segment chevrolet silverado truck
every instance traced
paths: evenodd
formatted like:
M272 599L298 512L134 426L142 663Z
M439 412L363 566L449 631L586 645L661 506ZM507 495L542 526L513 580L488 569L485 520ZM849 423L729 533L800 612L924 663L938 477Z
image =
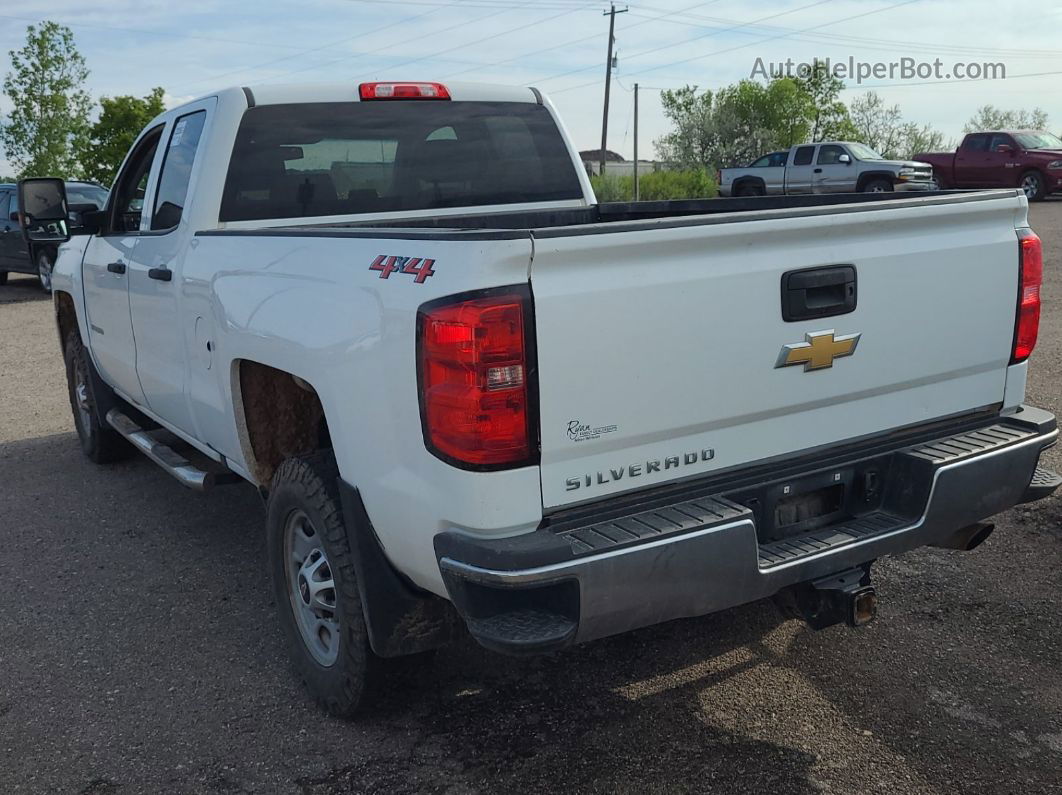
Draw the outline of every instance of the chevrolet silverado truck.
M929 190L935 187L932 181L932 168L927 162L887 160L865 144L854 142L825 142L795 146L786 152L769 153L743 168L723 168L716 173L720 196L751 196L866 192L879 193L897 191Z
M933 173L940 188L1020 188L1029 201L1040 201L1051 193L1062 192L1062 139L1048 132L1031 130L1015 131L990 131L969 133L954 152L916 154L916 159L925 161L933 165Z
M70 238L61 181L21 182L20 209L28 229L62 244L53 275L54 305L77 435L85 455L100 465L138 449L184 485L202 491L245 480L261 491L277 615L296 669L316 700L335 714L353 714L390 658L432 650L465 631L490 650L527 655L775 596L815 627L869 622L876 608L870 566L878 557L930 545L970 550L992 532L986 518L1057 489L1059 477L1038 465L1041 452L1058 438L1054 416L1022 402L1040 314L1041 250L1020 191L876 194L597 204L579 159L549 101L535 89L430 82L225 89L168 111L146 126L123 164L106 207Z

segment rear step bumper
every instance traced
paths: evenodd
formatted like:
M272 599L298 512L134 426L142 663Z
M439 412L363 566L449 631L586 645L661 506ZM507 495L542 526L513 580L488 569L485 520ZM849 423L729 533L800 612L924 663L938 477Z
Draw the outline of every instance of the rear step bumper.
M1055 442L1059 434L1053 414L1024 406L1018 413L978 427L874 453L874 463L885 460L889 477L884 493L872 510L802 533L768 541L758 537L756 513L731 497L750 494L747 484L723 493L697 492L694 487L662 503L648 494L637 506L618 515L614 505L602 502L596 514L582 509L577 522L547 524L535 532L506 539L483 539L449 531L436 536L436 555L451 598L477 640L488 648L511 653L541 652L678 618L701 615L772 596L783 588L821 578L891 554L945 541L958 530L1019 504L1048 496L1062 483L1062 478L1038 465L1041 451ZM853 472L860 462L832 463L827 467L811 464L798 476L790 472L761 488L803 479L820 480L831 472Z

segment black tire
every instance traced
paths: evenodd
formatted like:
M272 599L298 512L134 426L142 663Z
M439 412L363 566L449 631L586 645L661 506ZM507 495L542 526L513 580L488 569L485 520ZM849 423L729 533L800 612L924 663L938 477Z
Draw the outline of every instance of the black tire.
M84 453L89 459L98 464L110 463L127 457L133 451L128 442L113 428L101 424L97 409L97 397L91 375L93 366L84 347L79 334L75 331L68 336L64 347L68 392L76 430Z
M1025 194L1029 201L1043 201L1046 195L1046 183L1043 175L1039 171L1031 170L1022 174L1019 180L1019 187Z
M36 253L35 260L40 285L44 292L51 294L52 290L52 273L54 266L55 254L47 249L42 249Z
M761 196L766 194L763 187L756 183L747 183L749 182L740 184L736 192L736 196L742 197Z
M937 175L933 175L937 186L937 190L948 190L949 188L945 180L941 177Z
M892 192L894 189L891 181L884 178L874 178L867 181L863 186L861 192Z
M8 278L8 271L0 271L0 286L6 285Z
M331 450L313 454L283 461L274 475L267 504L267 539L270 568L279 621L296 672L315 701L330 714L341 717L353 717L376 682L380 662L370 649L352 550L346 533L337 482L339 475ZM322 551L331 582L331 615L338 627L334 660L323 664L319 658L323 644L311 652L310 644L321 639L320 634L308 641L302 618L316 603L301 573L294 582L292 569L305 570L316 551L308 554L300 567L294 547L290 546L290 523L306 519L313 532L310 538Z

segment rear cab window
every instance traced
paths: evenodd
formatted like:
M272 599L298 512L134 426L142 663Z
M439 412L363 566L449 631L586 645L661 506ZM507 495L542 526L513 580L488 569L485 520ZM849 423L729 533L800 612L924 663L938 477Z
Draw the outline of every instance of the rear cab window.
M179 224L186 200L192 168L206 118L206 110L201 110L177 118L172 129L163 159L151 222L151 230L156 231L173 229Z
M583 193L570 153L548 109L528 102L440 102L340 102L258 106L245 111L236 139L223 195L220 217L222 222L386 212L583 199Z

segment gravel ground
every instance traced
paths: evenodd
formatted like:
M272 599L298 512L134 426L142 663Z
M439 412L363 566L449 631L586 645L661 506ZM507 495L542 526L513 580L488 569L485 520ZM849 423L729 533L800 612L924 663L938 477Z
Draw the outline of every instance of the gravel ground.
M488 653L469 641L439 652L433 664L401 662L366 717L352 724L327 718L309 704L289 673L265 573L261 504L251 487L231 487L203 497L187 492L143 459L99 469L81 456L72 427L49 305L29 277L13 276L0 295L0 784L2 792L434 792L525 791L833 793L1062 793L1062 500L1056 498L1002 515L992 540L971 554L924 550L877 564L881 617L866 629L811 632L763 603L700 619L680 621L543 658L517 661ZM1029 402L1062 411L1062 200L1033 206L1032 221L1047 245L1045 316L1029 385ZM1057 449L1048 455L1056 470L1062 462Z

